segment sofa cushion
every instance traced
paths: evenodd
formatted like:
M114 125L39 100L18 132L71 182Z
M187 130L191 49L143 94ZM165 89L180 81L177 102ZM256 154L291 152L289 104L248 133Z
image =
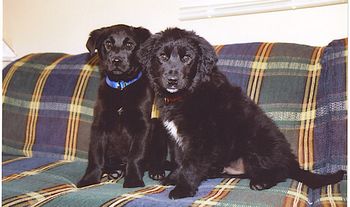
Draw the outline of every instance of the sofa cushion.
M99 76L97 68L97 57L90 59L89 54L74 55L43 53L45 54L31 54L19 60L5 68L3 72L3 119L6 120L3 125L4 151L27 156L41 156L38 154L50 154L49 156L56 156L60 159L72 160L76 157L86 157L86 153L88 149L89 136L93 113L94 100L96 99Z
M99 79L97 58L87 54L71 55L56 53L41 53L28 55L8 65L3 72L3 206L27 206L31 205L42 206L178 206L225 206L234 204L240 206L313 206L346 205L346 180L336 184L313 190L300 183L289 179L268 190L254 191L249 189L249 181L244 179L210 179L202 183L195 197L182 199L174 201L167 198L168 193L173 187L162 186L145 176L146 187L133 189L122 188L123 179L111 182L108 181L78 190L75 185L85 171L90 129L93 116L93 108L97 93ZM347 121L346 98L347 39L334 41L326 47L314 47L303 45L283 43L252 43L225 45L215 47L219 57L218 66L231 82L242 87L245 92L275 121L290 143L298 158L301 167L319 173L329 173L341 169L346 169L346 125Z

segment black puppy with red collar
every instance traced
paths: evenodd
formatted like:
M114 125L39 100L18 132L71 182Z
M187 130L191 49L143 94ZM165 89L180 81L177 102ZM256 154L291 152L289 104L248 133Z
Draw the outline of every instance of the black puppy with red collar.
M301 169L295 155L292 152L290 145L283 134L272 120L265 114L263 110L243 93L240 87L230 84L226 77L219 70L216 64L217 57L213 48L206 40L193 32L175 28L171 28L154 35L145 42L139 52L140 61L146 66L151 84L157 95L157 104L160 110L160 117L175 143L174 148L175 160L178 166L164 179L163 184L172 184L176 187L169 193L169 197L175 199L194 196L201 182L206 178L220 176L224 172L233 177L239 176L250 179L250 188L257 190L268 189L289 178L302 182L312 188L316 188L341 181L345 172L341 170L330 174L322 175Z

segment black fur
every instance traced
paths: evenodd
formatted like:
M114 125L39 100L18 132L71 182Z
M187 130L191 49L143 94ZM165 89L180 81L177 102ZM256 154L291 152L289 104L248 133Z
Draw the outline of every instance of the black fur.
M144 43L139 52L140 59L147 67L149 78L157 96L157 104L160 108L161 118L169 129L169 133L178 138L175 147L175 157L178 167L164 180L163 184L176 184L175 188L170 192L169 197L174 199L196 195L197 188L203 179L219 175L225 167L243 168L244 177L250 179L250 187L257 190L268 189L289 177L305 183L309 187L314 188L338 182L342 179L344 171L339 171L333 174L325 175L318 175L301 169L286 139L272 120L266 116L262 110L242 92L241 88L231 85L223 74L219 72L216 65L217 57L212 47L206 40L191 32L174 28L154 35ZM231 166L241 159L242 166Z
M100 72L101 78L98 92L98 96L94 110L94 119L92 124L88 160L88 166L82 179L78 182L77 186L81 187L93 184L99 183L103 173L107 173L120 175L125 174L124 187L137 187L144 186L143 178L144 170L148 167L150 177L157 179L161 179L165 174L161 164L166 157L166 143L162 140L157 141L157 131L151 128L158 128L157 120L151 120L151 111L154 95L150 87L146 74L143 74L140 79L122 90L113 88L107 85L105 79L107 75L112 81L118 81L122 80L127 81L134 79L143 68L137 58L136 53L141 43L151 36L149 31L141 27L137 28L125 25L114 25L116 26L107 27L92 31L86 45L91 55L95 55L96 49L100 60Z

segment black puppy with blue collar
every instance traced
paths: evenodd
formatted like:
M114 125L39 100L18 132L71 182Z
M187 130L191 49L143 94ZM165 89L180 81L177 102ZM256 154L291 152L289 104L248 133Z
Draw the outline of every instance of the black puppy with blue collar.
M166 158L166 142L162 139L157 139L162 136L162 130L156 130L160 125L157 120L151 120L151 112L154 95L149 85L149 81L142 71L143 68L136 57L136 53L139 48L140 44L147 40L151 34L148 30L141 27L137 28L125 25L114 25L116 26L106 27L92 31L86 45L92 56L97 51L100 63L99 67L101 79L96 104L94 110L94 119L92 124L88 160L88 165L85 174L76 186L80 187L100 183L101 177L104 173L109 174L111 178L117 173L117 177L125 173L124 187L140 187L145 185L142 179L145 170L148 169L150 177L154 179L160 179L164 177L164 171L162 164Z

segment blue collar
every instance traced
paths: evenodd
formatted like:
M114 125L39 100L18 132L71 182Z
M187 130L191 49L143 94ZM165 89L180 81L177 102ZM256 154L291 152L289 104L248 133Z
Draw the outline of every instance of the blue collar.
M136 77L137 78L135 78L131 80L126 82L122 80L120 81L113 81L108 78L108 76L106 76L106 84L111 87L117 89L123 90L126 87L130 85L140 79L142 75L142 74L141 70Z

